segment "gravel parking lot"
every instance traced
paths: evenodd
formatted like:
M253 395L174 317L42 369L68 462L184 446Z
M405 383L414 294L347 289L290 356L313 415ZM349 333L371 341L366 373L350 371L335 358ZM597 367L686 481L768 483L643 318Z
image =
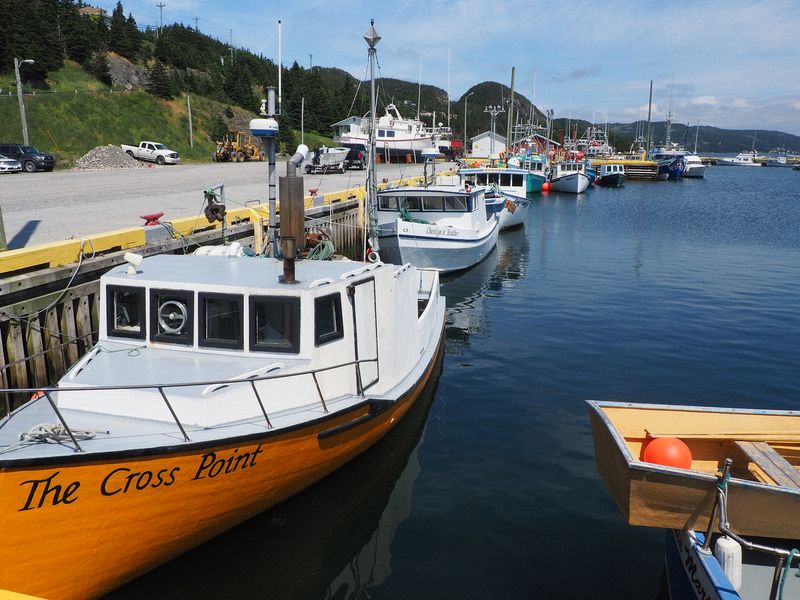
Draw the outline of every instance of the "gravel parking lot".
M70 171L10 174L0 175L0 202L9 248L18 248L140 225L140 215L164 211L164 220L193 216L201 212L204 205L203 190L219 183L224 183L228 208L238 208L248 201L268 202L267 163L209 163L116 170ZM367 171L351 170L342 174L304 175L304 189L318 188L321 194L364 185ZM378 180L422 175L423 165L379 164L377 174ZM285 162L279 160L275 173L279 177L286 174Z

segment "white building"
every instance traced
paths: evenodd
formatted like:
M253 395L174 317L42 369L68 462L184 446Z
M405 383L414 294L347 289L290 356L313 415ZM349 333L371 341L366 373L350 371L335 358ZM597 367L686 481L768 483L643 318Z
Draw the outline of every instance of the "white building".
M489 158L491 154L499 154L505 152L506 146L506 138L495 133L494 136L494 142L492 145L492 134L489 130L476 136L470 138L472 145L471 156L485 158Z

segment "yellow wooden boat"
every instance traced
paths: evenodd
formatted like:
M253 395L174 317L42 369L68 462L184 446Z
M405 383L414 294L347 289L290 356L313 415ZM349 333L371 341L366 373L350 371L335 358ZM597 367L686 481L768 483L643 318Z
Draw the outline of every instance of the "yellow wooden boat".
M370 447L406 414L433 375L442 349L445 301L439 294L438 273L413 267L343 261L301 261L290 272L275 259L158 255L113 270L102 277L99 343L52 388L47 388L0 421L0 589L53 599L93 599L306 488ZM0 390L0 398L18 394L22 390Z
M756 410L588 401L594 440L597 469L628 524L664 528L706 530L715 500L719 475L728 457L733 461L730 479L727 484L729 521L732 530L741 535L799 539L800 533L800 411ZM691 450L691 468L685 469L643 461L643 449L654 438L678 438Z

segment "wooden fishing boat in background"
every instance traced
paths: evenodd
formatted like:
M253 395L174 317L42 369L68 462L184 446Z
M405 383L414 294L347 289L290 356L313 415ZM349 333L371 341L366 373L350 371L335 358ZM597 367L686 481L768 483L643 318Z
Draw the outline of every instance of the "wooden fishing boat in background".
M715 499L719 474L727 458L733 460L730 480L727 485L729 499L728 513L732 530L741 535L799 539L800 533L800 412L588 401L593 433L597 468L628 524L674 529L707 529ZM645 447L658 438L679 439L691 452L689 469L643 461Z

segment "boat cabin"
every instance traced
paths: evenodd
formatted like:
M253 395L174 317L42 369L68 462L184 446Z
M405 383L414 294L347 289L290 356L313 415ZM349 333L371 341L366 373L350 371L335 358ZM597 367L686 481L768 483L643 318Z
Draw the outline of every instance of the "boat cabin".
M602 164L598 165L599 171L598 175L601 177L618 174L623 175L625 174L625 170L624 165L618 164Z
M279 375L269 380L270 411L282 411L329 399L362 394L365 389L378 393L397 384L396 374L406 372L417 359L425 338L421 320L429 318L435 273L417 274L417 269L346 261L297 261L295 284L278 283L283 264L279 260L236 257L158 255L145 259L134 274L121 265L102 277L99 343L75 365L59 384L61 388L98 386L159 385L216 381L216 385L176 387L171 393L176 410L196 425L208 426L261 414L251 395L241 393L241 387L222 383ZM169 420L160 401L148 409L141 395L120 393L118 402L109 403L106 394L60 394L59 406ZM199 397L212 401L200 411L191 404ZM416 294L417 303L407 301Z
M479 224L482 228L488 219L485 204L485 187L468 187L457 191L449 186L423 188L394 188L378 192L378 225L383 231L387 225L393 225L399 220L415 219L419 222L425 222L445 227L472 228L472 224Z
M462 169L461 174L464 183L475 186L488 186L493 184L498 185L503 188L518 188L525 192L527 172L521 169L517 170L513 169Z
M566 176L575 173L581 173L586 174L587 166L586 161L563 161L561 162L553 163L552 167L553 171L553 178Z

